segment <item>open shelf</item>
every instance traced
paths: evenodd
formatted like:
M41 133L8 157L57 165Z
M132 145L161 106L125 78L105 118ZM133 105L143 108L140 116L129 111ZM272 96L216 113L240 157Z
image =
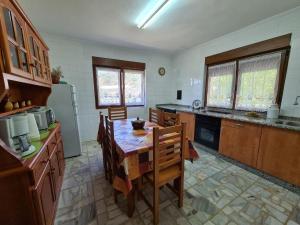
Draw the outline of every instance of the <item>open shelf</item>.
M6 116L12 115L17 113L26 111L35 107L34 105L30 106L29 106L21 108L7 112L3 112L1 113L0 111L0 118Z

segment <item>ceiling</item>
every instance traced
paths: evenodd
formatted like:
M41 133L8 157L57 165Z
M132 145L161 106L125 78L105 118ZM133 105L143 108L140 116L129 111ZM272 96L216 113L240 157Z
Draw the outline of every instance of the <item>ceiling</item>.
M171 53L205 42L241 28L300 5L300 0L173 0L165 11L157 20L144 30L141 30L136 27L136 21L139 15L145 8L150 0L18 0L32 21L39 30L66 35L74 37L113 45L143 49L156 49Z

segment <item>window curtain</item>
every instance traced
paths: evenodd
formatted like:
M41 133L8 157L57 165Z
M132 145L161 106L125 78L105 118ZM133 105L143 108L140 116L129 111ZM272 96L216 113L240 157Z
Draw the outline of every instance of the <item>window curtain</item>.
M208 78L207 101L207 106L213 107L232 108L233 102L233 84L235 80L236 66L236 62L229 62L231 63L227 63L208 67Z
M250 110L259 111L265 111L270 105L276 101L276 95L278 87L278 78L280 68L281 56L281 52L276 53L240 60L239 63L238 81L237 88L236 105L236 109L243 110L252 111Z

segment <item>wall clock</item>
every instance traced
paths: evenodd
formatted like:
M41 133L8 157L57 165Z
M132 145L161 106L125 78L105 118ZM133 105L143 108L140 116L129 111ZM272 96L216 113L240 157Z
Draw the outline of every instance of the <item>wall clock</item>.
M164 67L160 67L158 70L158 72L160 76L164 76L166 71Z

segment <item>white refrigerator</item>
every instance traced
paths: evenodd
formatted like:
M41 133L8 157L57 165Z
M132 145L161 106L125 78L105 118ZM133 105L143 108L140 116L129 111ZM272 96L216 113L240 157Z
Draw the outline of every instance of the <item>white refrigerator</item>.
M78 107L76 97L76 90L74 86L69 84L56 84L52 86L52 92L48 100L48 106L52 108L54 111L57 122L58 120L61 124L61 127L64 146L64 152L65 158L73 157L76 156L81 155L81 148L79 127L78 118Z

